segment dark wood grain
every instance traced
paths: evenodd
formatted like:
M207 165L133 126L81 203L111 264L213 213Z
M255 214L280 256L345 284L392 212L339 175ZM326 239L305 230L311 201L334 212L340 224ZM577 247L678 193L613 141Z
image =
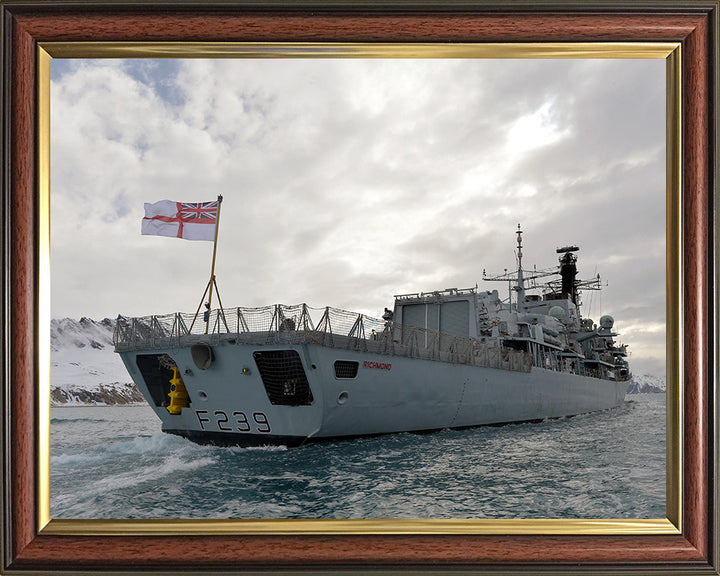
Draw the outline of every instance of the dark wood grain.
M112 15L101 14L81 15L24 15L17 18L20 25L27 27L37 40L70 41L96 40L115 41L134 39L165 41L272 41L439 42L568 41L653 41L685 38L698 27L699 16L687 15L645 14L640 17L630 14L545 15L541 14L492 14L479 16L450 14L390 15L292 14L288 15L256 14L251 15L215 13L201 15L183 14L152 17L146 14L124 13Z
M718 573L709 542L718 536L712 523L711 458L709 439L712 428L711 285L714 274L710 234L715 225L712 212L715 143L711 131L715 102L712 70L717 57L714 34L717 3L659 3L657 9L582 10L544 4L536 11L433 10L328 10L262 10L223 6L205 10L183 3L182 10L148 5L110 11L105 4L80 7L48 3L4 6L6 20L11 23L12 38L3 40L12 78L12 133L6 143L12 149L11 186L2 191L13 199L10 284L12 307L12 381L4 383L12 402L11 505L12 569L21 570L147 568L210 570L250 568L307 570L384 567L479 569L502 566L506 572L539 569L612 571L623 565L625 570L652 571L664 566L690 573ZM675 536L355 536L79 537L38 535L35 520L35 445L36 311L35 252L37 231L35 189L35 51L37 42L84 40L231 41L474 42L583 41L674 41L683 42L683 262L683 300L684 466L683 534Z
M183 566L199 564L219 570L232 566L295 565L339 565L348 566L401 564L405 566L414 565L464 564L469 565L506 563L525 564L631 564L639 561L659 563L701 563L704 557L680 536L603 537L575 536L571 537L525 536L414 536L392 537L371 536L239 537L173 537L148 538L128 537L99 538L85 537L62 537L40 538L23 553L23 563L30 567L36 564L67 562L69 557L73 558L73 565L86 568L122 566L130 558L143 565L163 566L169 563Z
M709 129L710 113L707 86L708 74L713 73L703 63L708 61L707 22L699 22L697 30L687 37L684 48L693 57L683 58L683 82L688 88L683 88L683 170L683 189L684 295L685 370L683 376L687 388L685 413L684 448L685 461L684 480L687 494L683 502L684 536L703 554L707 554L708 508L708 440L710 432L708 414L709 387L711 377L709 373L708 324L710 317L708 313L709 279L707 275L708 233L708 216L712 189L708 178L711 167L708 151L711 147Z
M13 70L12 81L12 107L14 114L11 177L12 184L10 192L11 200L12 242L10 247L11 287L11 383L12 404L11 421L12 475L9 479L13 494L12 507L13 551L16 556L35 536L35 485L36 481L35 450L35 405L34 383L36 379L34 334L35 330L35 304L36 300L35 277L35 152L35 45L31 35L16 30L13 39L13 52L17 63Z

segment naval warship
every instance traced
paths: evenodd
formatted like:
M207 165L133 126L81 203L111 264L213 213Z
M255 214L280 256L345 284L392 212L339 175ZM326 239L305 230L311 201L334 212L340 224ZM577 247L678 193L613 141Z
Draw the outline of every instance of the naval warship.
M577 279L577 245L557 249L560 264L544 270L523 270L522 231L517 229L516 270L498 275L483 274L483 280L508 283L508 297L501 297L498 290L452 289L397 295L380 319L335 308L311 308L305 304L226 309L221 307L206 311L203 321L197 322L197 313L117 319L113 343L131 377L162 422L162 430L202 444L233 446L275 445L296 446L313 441L402 432L416 432L533 421L570 416L614 408L623 403L630 375L626 346L616 342L613 317L604 314L597 323L580 315L582 291L602 289L599 275L586 281Z

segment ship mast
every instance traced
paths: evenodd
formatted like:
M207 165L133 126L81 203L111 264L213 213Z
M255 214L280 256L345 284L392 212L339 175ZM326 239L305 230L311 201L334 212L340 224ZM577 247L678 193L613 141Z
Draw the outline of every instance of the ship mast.
M521 225L518 223L517 238L517 259L518 263L517 278L517 285L515 289L518 295L517 296L516 309L519 310L521 303L525 301L525 294L524 279L522 265L522 234Z
M524 270L522 264L522 234L521 225L518 223L517 236L517 272L514 274L505 270L504 274L491 276L486 275L485 269L483 272L483 279L489 281L506 281L510 283L509 292L509 307L512 308L512 291L517 292L516 310L519 311L525 306L526 288L526 281L530 282L529 288L537 288L535 281L536 279L557 274L557 269L535 270ZM515 282L515 287L512 286L512 282Z

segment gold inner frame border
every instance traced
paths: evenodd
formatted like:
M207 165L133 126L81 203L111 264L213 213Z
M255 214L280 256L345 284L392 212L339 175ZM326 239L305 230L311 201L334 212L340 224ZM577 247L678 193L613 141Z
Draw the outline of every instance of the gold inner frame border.
M39 209L38 222L38 395L38 426L37 465L38 529L41 534L56 535L328 535L456 535L479 534L528 535L625 535L680 534L682 530L682 456L683 406L681 331L683 316L681 301L682 256L681 213L681 143L682 125L681 102L681 44L665 42L511 43L395 44L366 43L104 42L45 42L38 45L37 77L38 135L37 165ZM50 504L50 133L50 71L52 58L497 58L654 58L666 60L666 374L667 385L666 432L666 519L559 519L301 520L101 520L51 519Z

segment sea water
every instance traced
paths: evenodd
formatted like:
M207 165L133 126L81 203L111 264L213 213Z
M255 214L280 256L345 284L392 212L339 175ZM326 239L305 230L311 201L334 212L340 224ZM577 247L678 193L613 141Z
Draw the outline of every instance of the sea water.
M56 518L156 519L203 518L287 519L526 518L617 518L644 519L665 518L665 398L664 394L630 395L621 407L597 413L533 423L416 434L405 433L341 441L322 442L297 448L226 448L203 446L160 432L160 422L149 407L60 407L51 409L51 517Z

